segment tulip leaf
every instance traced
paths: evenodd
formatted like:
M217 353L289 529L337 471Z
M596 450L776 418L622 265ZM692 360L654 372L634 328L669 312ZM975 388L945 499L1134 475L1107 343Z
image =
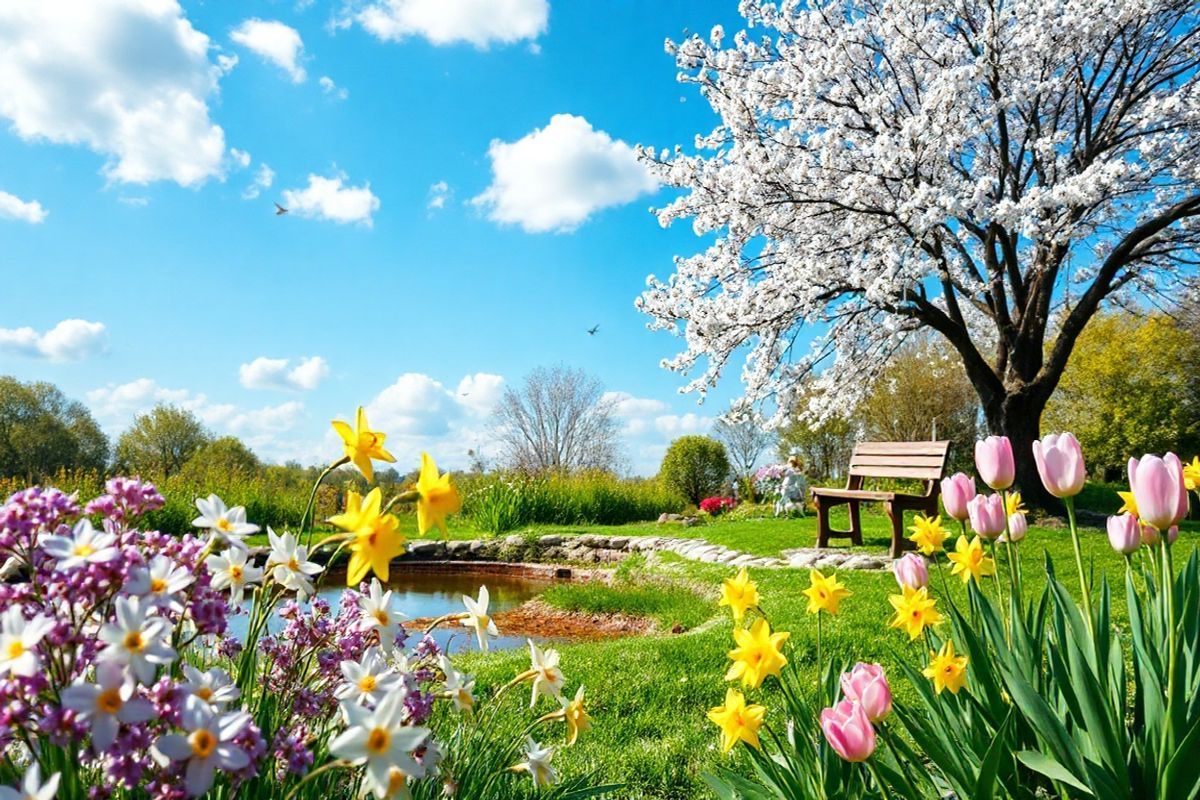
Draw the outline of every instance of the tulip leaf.
M1094 796L1091 790L1063 765L1052 757L1036 751L1025 750L1017 753L1017 758L1029 768L1053 780L1068 784L1089 796Z
M973 795L973 800L992 800L994 795L995 787L1000 760L1007 752L1009 747L1008 734L1016 709L1010 711L994 738L983 759Z

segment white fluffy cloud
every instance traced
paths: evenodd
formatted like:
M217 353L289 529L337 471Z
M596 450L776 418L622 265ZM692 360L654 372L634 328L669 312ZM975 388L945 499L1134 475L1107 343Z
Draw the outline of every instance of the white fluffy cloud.
M243 199L250 200L258 198L264 190L270 188L274 182L275 172L265 163L260 163L258 168L251 183L243 189L242 194Z
M288 389L304 391L314 389L329 373L327 362L319 356L299 359L293 367L290 359L261 357L239 367L239 379L242 386L251 389Z
M176 0L90 0L82 3L51 0L44 2L0 2L0 115L11 121L13 131L24 140L84 145L109 158L102 171L111 181L140 184L169 179L187 187L221 174L225 143L223 130L210 119L208 101L217 93L219 77L234 63L229 59L209 60L210 38L193 28Z
M399 41L412 36L420 36L437 46L464 42L483 49L494 43L507 44L537 37L547 29L549 14L549 0L379 0L369 4L355 15L358 22L373 35L384 41Z
M343 173L328 178L310 173L306 188L283 190L284 205L299 216L333 221L340 224L354 222L372 226L372 215L380 206L380 199L371 192L369 183L356 187L344 185L347 178Z
M669 405L657 399L637 397L627 392L607 392L603 398L613 403L615 415L622 421L622 435L631 457L631 465L635 473L643 475L655 474L660 466L662 458L669 443L678 436L708 432L715 418L689 412L681 415L669 413Z
M48 213L37 200L25 201L10 193L0 190L0 218L17 220L35 224L41 223L46 217Z
M552 117L548 125L512 142L493 140L489 148L492 170L492 184L470 202L486 211L489 219L506 224L518 224L527 232L571 231L598 210L626 203L657 189L656 181L638 160L634 148L596 129L585 118L568 114L559 114Z
M294 83L303 83L308 75L301 63L304 55L304 47L302 39L297 30L279 21L253 18L244 21L230 33L230 37L232 41L245 47L286 72Z
M318 81L319 86L324 94L329 95L339 100L345 100L348 96L348 90L337 85L333 79L328 76L321 76Z
M430 186L427 204L427 209L431 211L442 210L453 193L447 181L442 180L434 183Z
M65 319L41 334L30 326L12 329L0 328L0 351L35 358L44 358L56 362L77 361L104 351L106 335L104 324L80 319Z

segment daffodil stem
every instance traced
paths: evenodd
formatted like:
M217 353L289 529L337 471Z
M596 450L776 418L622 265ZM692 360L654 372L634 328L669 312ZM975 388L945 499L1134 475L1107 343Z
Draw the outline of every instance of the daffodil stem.
M817 696L820 705L824 707L824 693L822 649L822 612L818 611L817 616L817 631L816 654L817 680Z
M295 797L302 786L322 774L335 769L346 768L352 766L350 761L340 759L329 762L314 770L303 777L286 796L284 800L291 800Z
M386 515L396 503L414 502L420 498L420 493L414 490L400 493L391 498L381 511L381 515Z
M1084 570L1074 505L1074 497L1069 497L1064 499L1078 572L1084 613L1088 630L1094 642L1095 635L1091 604L1090 590Z
M299 527L300 535L304 535L306 528L306 523L309 524L306 546L311 546L312 524L314 520L309 519L311 511L314 518L315 516L314 504L318 490L325 479L331 472L349 462L349 458L344 456L342 458L332 463L322 471L315 482L311 491L305 508L301 518Z

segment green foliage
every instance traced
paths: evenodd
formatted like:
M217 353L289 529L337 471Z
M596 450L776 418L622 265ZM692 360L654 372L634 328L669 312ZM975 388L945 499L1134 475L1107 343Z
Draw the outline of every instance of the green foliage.
M723 444L707 436L690 435L678 438L668 447L660 469L659 478L665 485L696 505L703 499L720 493L730 472L730 464Z
M40 481L64 469L103 470L108 457L109 442L85 406L67 398L52 384L41 382L23 383L9 376L0 376L0 477L20 477L26 482Z
M209 485L218 485L224 481L226 476L236 474L252 474L263 468L260 460L237 437L225 436L213 440L203 445L183 466L179 473L194 483L205 483Z
M620 613L653 619L660 630L692 629L713 616L712 602L698 595L695 590L678 582L654 577L638 570L631 568L624 578L619 578L612 584L591 581L579 583L559 583L550 588L540 596L548 604L565 610L597 614Z
M779 433L778 454L783 461L794 455L799 458L805 473L810 479L821 481L843 476L849 462L851 453L859 434L859 426L848 416L834 417L818 425L811 425L797 415L793 415L792 420Z
M1195 333L1163 314L1140 317L1124 312L1112 312L1096 316L1081 333L1058 387L1043 416L1042 428L1049 431L1069 430L1075 433L1088 456L1088 463L1093 472L1109 480L1121 477L1129 454L1173 452L1191 454L1200 451L1200 342Z
M211 441L211 436L194 414L187 410L164 404L157 406L150 411L137 417L131 427L119 437L116 450L117 465L121 470L157 480L178 473L186 463Z
M477 529L496 534L535 524L555 524L560 525L593 524L611 525L655 519L663 512L676 512L683 507L683 500L667 490L656 480L622 479L602 470L532 477L514 473L497 473L481 476L464 476L458 480L464 503L463 514Z

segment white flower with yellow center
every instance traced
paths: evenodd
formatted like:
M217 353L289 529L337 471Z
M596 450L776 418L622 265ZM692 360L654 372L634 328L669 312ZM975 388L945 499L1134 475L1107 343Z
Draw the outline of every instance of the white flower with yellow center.
M271 550L264 568L269 571L273 580L290 591L294 591L303 598L314 594L314 588L311 578L323 571L323 567L316 563L308 560L308 547L299 544L295 536L290 531L278 536L269 525L267 529Z
M90 723L93 751L98 754L108 750L116 740L120 724L145 722L155 716L156 712L152 704L144 698L134 696L135 688L123 666L113 661L101 661L96 665L96 682L79 681L62 691L62 705L76 713L76 718Z
M340 663L340 668L346 682L335 691L335 696L340 700L361 704L374 705L400 685L402 677L389 668L379 649L372 647L365 650L360 661L345 660Z
M443 655L439 657L439 666L444 675L444 685L446 696L450 698L459 711L467 711L472 709L475 703L473 692L475 685L475 679L456 670L447 656Z
M393 591L384 592L381 584L377 578L373 578L367 593L359 597L358 606L362 616L359 625L360 630L368 631L373 630L378 631L379 643L385 653L391 653L395 650L397 639L402 633L402 621L405 615L391 608Z
M247 523L245 509L241 506L227 508L224 502L215 494L210 494L207 499L197 498L194 503L201 514L191 522L193 526L210 530L218 540L237 549L245 550L244 536L260 531L260 526Z
M330 743L329 750L335 756L346 759L356 766L365 766L365 786L377 796L385 796L391 782L391 771L397 769L416 780L424 776L424 767L413 757L413 751L422 746L430 732L427 728L404 725L406 710L404 705L405 691L398 689L386 695L373 710L351 703L342 703L343 712L349 721L348 728Z
M553 785L557 779L557 775L550 763L554 750L553 746L541 747L530 735L527 739L525 754L525 760L510 768L513 771L522 771L530 773L536 788L544 788Z
M18 789L0 785L0 800L55 800L61 773L54 773L44 784L41 780L40 767L35 761L27 770Z
M148 565L134 568L125 585L126 594L141 596L148 605L162 608L169 608L178 612L183 611L183 605L176 595L194 582L194 576L190 571L167 556L160 554L151 559Z
M209 791L213 784L216 770L237 771L250 764L249 754L231 742L250 722L250 716L242 711L218 715L211 705L190 694L185 700L180 727L185 733L173 733L160 736L153 746L157 753L171 761L186 761L185 787L190 797L198 797Z
M189 664L183 664L182 669L185 681L179 688L220 710L240 697L240 689L234 685L229 674L216 666L204 672Z
M153 682L157 667L173 662L177 652L164 642L170 631L170 625L165 618L148 615L150 609L137 597L118 597L114 602L115 614L114 622L103 624L97 637L107 645L100 653L99 658L105 661L111 661L129 668L134 677L146 684Z
M543 695L557 699L561 697L562 689L565 683L565 678L559 666L560 656L556 650L548 648L544 650L538 648L532 640L527 640L529 645L531 657L532 688L530 709L535 706L539 695Z
M36 649L43 638L54 627L54 621L40 613L32 619L25 619L22 605L14 605L6 609L0 617L0 675L11 675L23 677L31 677L39 671L41 662Z
M40 548L48 555L56 560L56 570L67 571L92 563L101 563L113 560L120 553L116 545L116 534L109 532L97 532L88 519L82 519L75 524L70 536L56 535L45 536L41 541Z
M389 770L387 786L381 791L376 787L364 787L360 796L364 798L374 797L378 800L412 800L412 794L408 786L409 776L397 767L393 767Z
M234 548L221 555L212 555L205 560L205 564L211 574L211 586L218 590L228 588L230 595L230 604L239 607L243 600L245 587L258 583L263 578L263 570L248 562L248 552Z
M488 609L490 598L487 586L481 586L477 600L464 595L463 601L467 611L459 620L464 627L470 627L475 630L480 649L488 650L488 636L497 637L499 633L494 621L488 614Z

